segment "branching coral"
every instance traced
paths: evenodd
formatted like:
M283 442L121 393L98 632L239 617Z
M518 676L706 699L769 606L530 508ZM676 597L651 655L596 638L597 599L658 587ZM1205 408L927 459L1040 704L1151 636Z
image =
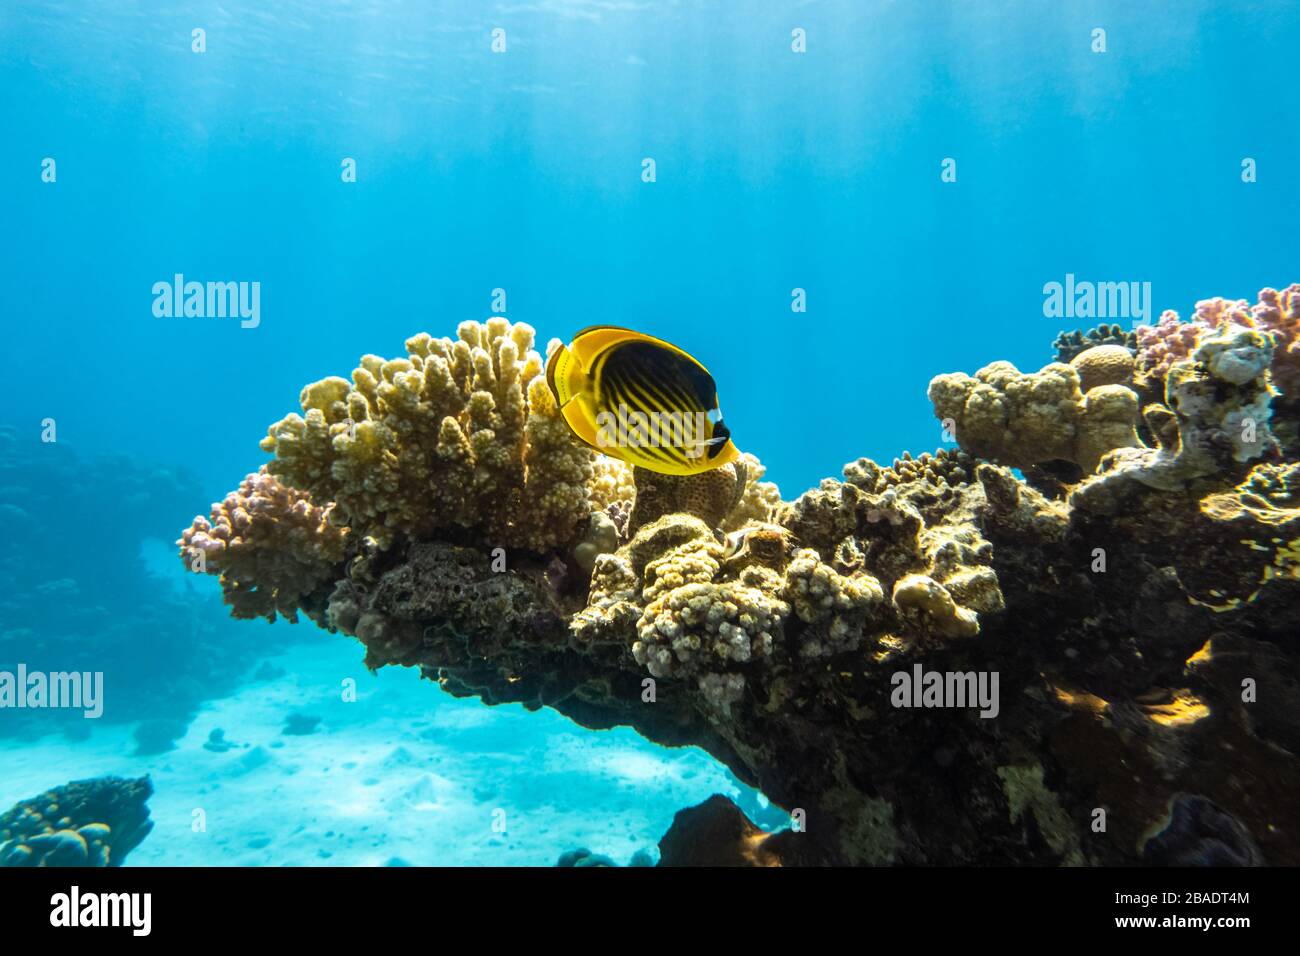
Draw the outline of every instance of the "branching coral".
M1101 346L1119 346L1134 354L1138 345L1137 337L1134 332L1126 330L1118 324L1104 324L1086 332L1078 330L1070 332L1061 332L1053 343L1053 347L1056 351L1056 361L1060 363L1071 363L1075 357L1088 350Z
M1269 288L1260 291L1258 303L1252 308L1252 315L1257 327L1273 334L1275 348L1272 369L1274 385L1288 398L1300 398L1300 282L1280 291Z
M1253 307L1245 299L1231 300L1219 297L1198 301L1190 321L1181 322L1176 312L1165 311L1156 325L1138 328L1138 368L1149 377L1160 381L1175 363L1191 358L1199 340L1226 326L1254 329L1272 336L1274 348L1271 370L1274 383L1288 398L1300 390L1300 284L1294 284L1281 291L1270 288L1262 289Z
M939 375L931 381L928 392L938 418L952 424L955 437L963 449L979 457L1020 468L1056 460L1071 461L1090 473L1108 450L1139 445L1136 429L1139 399L1131 390L1117 385L1103 385L1084 394L1077 369L1054 363L1033 374L1021 373L1009 362L996 362L978 371L974 378L961 373Z
M235 618L264 618L273 622L278 614L293 622L309 597L341 576L347 543L347 530L335 527L330 520L332 506L318 507L309 495L281 484L264 469L245 478L239 489L213 505L209 519L198 516L178 541L181 557L188 569L220 576L223 595Z
M886 488L917 481L925 481L935 485L960 484L973 481L976 458L959 449L940 449L933 453L923 453L914 459L907 451L891 465L883 468L867 458L861 458L844 466L843 471L846 481L868 492L882 491Z
M1138 342L1137 367L1146 375L1157 380L1162 380L1170 367L1175 363L1189 358L1199 335L1211 327L1202 322L1182 322L1174 310L1165 310L1155 325L1138 327L1136 333Z
M330 377L306 387L301 394L302 415L292 414L271 426L261 447L277 456L268 468L283 481L337 507L336 520L387 548L399 532L417 540L456 526L478 530L502 545L544 550L572 537L591 509L586 486L592 476L592 451L572 440L544 380L542 358L533 350L534 334L531 327L494 317L486 323L461 323L456 341L420 334L406 341L407 357L386 361L374 355L364 356L350 381Z

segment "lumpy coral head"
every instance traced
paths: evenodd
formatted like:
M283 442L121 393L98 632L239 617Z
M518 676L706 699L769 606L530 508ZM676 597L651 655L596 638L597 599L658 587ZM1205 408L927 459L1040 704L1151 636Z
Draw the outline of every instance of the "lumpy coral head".
M957 442L969 453L1016 468L1057 460L1073 462L1088 472L1095 469L1104 453L1115 448L1137 446L1138 399L1135 393L1120 385L1101 385L1084 394L1078 369L1055 362L1034 373L1022 373L1009 362L996 362L979 370L974 377L959 373L936 376L930 383L929 394L937 418L951 425Z

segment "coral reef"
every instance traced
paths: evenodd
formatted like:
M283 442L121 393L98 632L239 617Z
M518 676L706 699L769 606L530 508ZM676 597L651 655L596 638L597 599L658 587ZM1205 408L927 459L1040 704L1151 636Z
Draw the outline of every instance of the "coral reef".
M219 594L195 590L167 552L179 525L202 499L202 486L192 475L127 456L83 454L72 441L41 442L40 430L0 428L0 615L0 671L13 672L20 662L33 672L103 672L106 692L101 723L129 723L152 717L188 721L204 700L222 696L237 684L250 662L312 635L281 628L274 636L223 618ZM96 721L83 720L82 710L68 708L6 709L0 723L0 736L31 737L53 732L83 736Z
M1134 380L1135 361L1132 351L1117 345L1102 345L1085 350L1072 359L1070 365L1079 373L1081 390L1086 393L1099 386L1110 385L1131 386Z
M1076 487L1071 498L1079 508L1111 514L1124 502L1135 484L1170 491L1180 490L1193 480L1233 471L1233 466L1277 451L1277 442L1270 431L1272 389L1268 373L1272 357L1272 339L1257 330L1227 324L1202 334L1191 360L1174 363L1165 374L1165 404L1146 409L1147 423L1157 438L1157 446L1119 447L1107 457L1104 471Z
M0 867L93 867L120 866L128 854L143 841L153 826L146 803L153 791L149 778L128 779L107 776L72 782L15 805L0 817Z
M350 464L328 479L301 471L314 502L357 516L347 527L372 539L338 570L324 620L365 644L367 666L414 666L452 695L552 708L593 729L626 724L660 744L702 746L800 824L768 836L722 797L682 813L662 845L662 864L1300 864L1300 663L1293 640L1300 618L1300 465L1274 435L1295 417L1274 389L1280 333L1294 302L1279 292L1245 321L1202 322L1182 353L1170 346L1154 396L1142 381L1157 365L1129 362L1107 343L1026 375L1005 362L933 379L929 397L960 447L882 465L863 458L788 503L758 479L761 466L750 457L709 474L667 480L594 460L561 473L549 539L527 529L528 503L547 493L528 476L528 411L520 423L523 484L512 466L484 478L519 494L495 519L484 503L424 494L427 514L400 528L385 517L415 509L416 502L359 491ZM505 325L495 339L476 325L502 355L482 349L483 381L500 381L504 357L531 367ZM470 434L473 418L421 414L410 427ZM479 345L441 345L448 373ZM430 362L391 375L428 374L439 354L421 338ZM308 401L325 432L344 423ZM388 425L409 449L432 440Z

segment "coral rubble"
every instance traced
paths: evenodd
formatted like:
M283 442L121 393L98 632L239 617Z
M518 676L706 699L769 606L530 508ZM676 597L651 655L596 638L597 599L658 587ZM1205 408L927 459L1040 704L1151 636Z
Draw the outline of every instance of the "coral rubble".
M1264 291L1256 308L1204 304L1190 337L1165 322L1135 339L1079 335L1069 359L1026 374L1005 362L933 379L928 394L957 447L881 465L863 458L791 501L783 501L753 457L689 479L648 474L603 460L553 431L554 409L540 393L531 330L499 320L462 326L458 342L417 336L396 364L366 357L352 380L327 380L303 391L304 411L271 428L272 474L348 528L344 560L332 564L323 621L363 642L368 666L415 666L453 695L552 708L591 728L629 725L655 742L702 746L801 824L768 837L720 798L681 816L661 846L664 863L1051 864L1300 863L1300 665L1292 639L1300 619L1300 469L1280 437L1294 422L1277 386L1300 286L1281 292ZM276 566L251 564L250 588Z

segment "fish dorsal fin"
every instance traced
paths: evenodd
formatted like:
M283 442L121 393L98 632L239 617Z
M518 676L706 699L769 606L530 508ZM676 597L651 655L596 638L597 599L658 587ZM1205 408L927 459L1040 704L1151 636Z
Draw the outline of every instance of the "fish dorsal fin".
M620 345L635 342L649 343L665 349L703 369L703 365L686 352L669 342L628 328L610 325L594 325L585 328L576 333L573 340L572 351L585 372L590 373L599 356L610 349Z

